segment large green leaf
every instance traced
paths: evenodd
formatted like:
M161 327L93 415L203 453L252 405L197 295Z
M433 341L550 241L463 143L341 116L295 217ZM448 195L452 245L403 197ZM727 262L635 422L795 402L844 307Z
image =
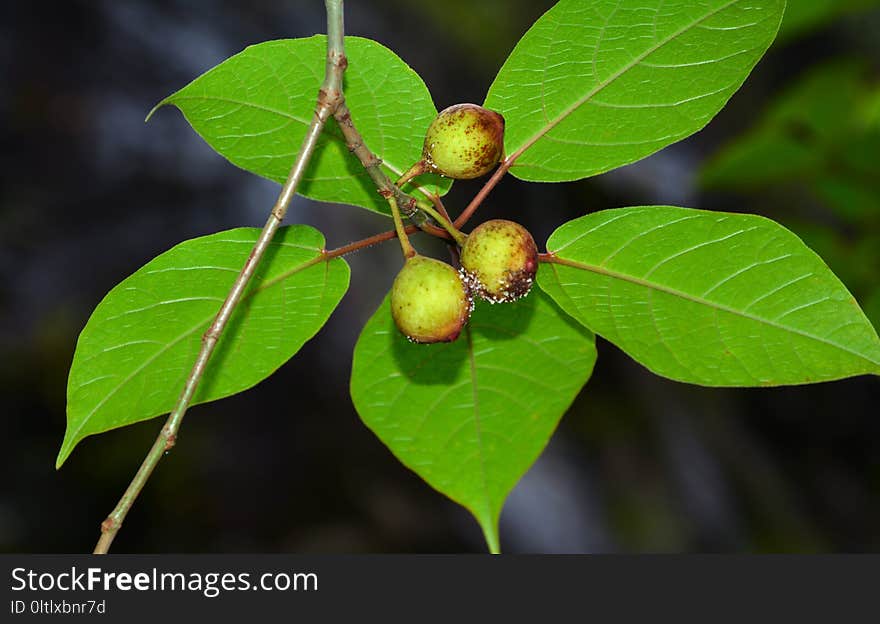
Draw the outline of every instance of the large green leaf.
M485 105L504 114L507 122L505 144L508 155L524 151L510 171L520 179L547 182L573 180L601 173L646 156L701 129L716 114L739 87L772 42L782 17L785 0L705 0L698 2L678 0L562 0L535 23L513 50L490 88Z
M172 104L180 109L194 129L219 153L239 167L280 183L285 180L313 115L318 90L323 78L327 37L318 35L309 38L271 41L251 46L201 76L157 105ZM421 78L389 49L374 41L357 37L345 37L349 68L345 76L345 97L355 123L369 148L383 159L383 167L393 180L420 158L425 131L437 113L429 92ZM348 150L339 128L331 118L325 128L298 193L317 200L352 204L387 214L389 209L358 160ZM420 177L419 182L432 192L446 193L452 182L437 176Z
M352 401L364 422L406 466L413 470L435 488L471 511L479 522L491 551L498 551L498 520L505 497L542 451L562 415L590 376L596 357L594 337L562 313L542 292L537 291L517 303L493 306L478 304L469 325L455 343L420 345L408 342L394 326L387 298L366 325L355 348L351 384Z
M852 296L821 260L792 233L772 221L754 215L728 214L664 206L650 206L599 211L562 225L548 240L548 248L558 262L541 266L537 282L566 311L656 373L677 380L711 386L765 386L809 383L880 372L880 339Z
M158 256L110 291L96 308L79 338L68 382L67 429L56 463L60 466L83 437L148 419L170 411L178 398L201 345L201 337L215 316L259 235L259 229L240 228L187 241ZM202 403L243 391L267 377L291 357L322 327L348 288L349 268L343 259L322 260L323 235L309 226L281 227L213 354L193 403Z

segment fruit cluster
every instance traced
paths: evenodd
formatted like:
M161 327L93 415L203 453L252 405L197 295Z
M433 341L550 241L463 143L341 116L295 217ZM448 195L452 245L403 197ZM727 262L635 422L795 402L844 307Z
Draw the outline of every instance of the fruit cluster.
M408 258L395 280L391 292L391 310L394 321L399 330L413 342L422 343L449 342L457 338L468 321L473 308L474 297L478 296L492 303L512 302L526 295L532 286L538 265L538 250L531 234L522 226L512 221L496 219L482 223L465 237L461 234L460 270L442 261L416 254ZM501 115L473 104L459 104L441 111L427 131L421 160L411 167L396 183L401 186L422 173L435 173L455 179L470 179L486 174L502 159L504 120Z

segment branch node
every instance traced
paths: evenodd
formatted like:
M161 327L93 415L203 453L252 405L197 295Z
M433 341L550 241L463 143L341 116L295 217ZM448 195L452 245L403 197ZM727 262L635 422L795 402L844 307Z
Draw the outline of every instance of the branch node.
M205 344L211 341L218 341L220 333L220 329L213 325L202 335L202 343Z
M339 51L333 51L328 54L331 64L335 66L340 72L344 72L348 66L348 61L347 57L343 52Z
M121 522L119 522L112 517L107 517L101 524L101 533L108 533L117 531L121 525Z
M402 211L408 218L412 218L418 210L417 203L415 199L409 196L406 201L400 205Z
M342 91L338 89L322 86L319 90L316 104L315 113L316 118L322 123L336 111L344 101L344 97Z

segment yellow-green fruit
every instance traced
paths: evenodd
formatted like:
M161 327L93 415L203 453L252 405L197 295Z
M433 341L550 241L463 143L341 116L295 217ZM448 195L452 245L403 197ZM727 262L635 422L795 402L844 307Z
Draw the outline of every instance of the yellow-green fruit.
M479 225L468 237L461 254L461 261L463 277L471 290L490 302L497 303L514 301L526 295L532 286L538 265L538 249L531 234L522 226L514 222L505 220L490 220Z
M457 338L468 320L473 306L473 302L458 272L450 265L435 259L417 255L408 259L395 279L391 291L391 310L394 321L399 330L413 342L422 343L451 342Z
M499 114L474 104L465 103L449 107L440 112L427 130L423 151L423 159L429 170L454 179L469 179L479 177L490 171L501 159L503 152L504 118Z

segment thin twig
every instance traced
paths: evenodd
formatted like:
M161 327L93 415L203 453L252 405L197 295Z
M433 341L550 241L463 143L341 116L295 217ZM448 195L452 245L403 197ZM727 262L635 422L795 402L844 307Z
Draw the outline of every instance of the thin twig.
M455 228L460 228L465 225L489 193L507 172L521 152L517 153L503 161L493 174L454 222Z
M420 208L416 199L403 191L391 181L381 166L382 160L369 149L355 125L352 118L351 113L346 104L342 102L335 112L334 116L345 139L350 152L358 158L375 185L379 193L388 198L392 193L400 210L421 229L431 235L448 238L443 230L431 224L424 213ZM425 191L426 196L431 195Z
M325 77L319 92L314 115L288 177L255 245L213 322L202 338L202 347L190 372L178 401L145 459L117 505L101 526L101 536L94 550L95 555L107 553L128 512L163 455L174 446L182 420L200 382L212 353L216 345L283 218L307 167L325 123L343 101L342 83L347 62L344 52L343 0L325 0L328 37Z
M391 240L397 237L397 230L389 230L355 242L330 250L324 251L323 258L327 260L340 257L367 248L371 246ZM416 226L410 225L405 228L406 234L412 234L420 231Z
M531 147L547 133L558 121L553 124L544 128L522 144L519 148L501 162L499 166L493 174L477 194L454 222L455 228L461 228L469 220L491 191L510 169L521 155Z

